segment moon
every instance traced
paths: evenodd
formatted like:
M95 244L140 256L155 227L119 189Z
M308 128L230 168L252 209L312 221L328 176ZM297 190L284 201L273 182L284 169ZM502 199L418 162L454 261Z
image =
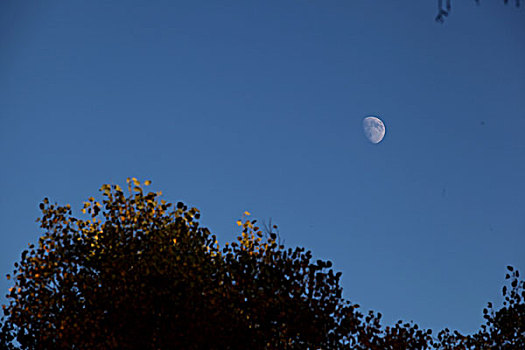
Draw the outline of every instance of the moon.
M373 116L369 116L363 119L363 129L365 135L369 141L375 144L381 142L385 135L386 129L384 124L380 118Z

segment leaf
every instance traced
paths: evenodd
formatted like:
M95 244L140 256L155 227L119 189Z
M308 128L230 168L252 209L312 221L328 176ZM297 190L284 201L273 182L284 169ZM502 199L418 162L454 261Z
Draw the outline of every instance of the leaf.
M151 185L152 182L150 180L146 180L144 183L146 187L147 186Z
M247 211L245 211L244 214L248 216L252 214L251 213Z
M236 222L238 226L242 226L242 222L243 221L240 220L236 221Z

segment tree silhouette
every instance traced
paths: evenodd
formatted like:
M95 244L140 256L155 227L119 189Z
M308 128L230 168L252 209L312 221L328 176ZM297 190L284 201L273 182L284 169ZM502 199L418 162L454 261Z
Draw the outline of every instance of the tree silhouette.
M521 349L525 349L525 282L519 279L519 272L511 266L507 266L508 271L506 278L510 283L510 288L504 286L502 291L504 298L503 308L495 310L492 303L489 302L487 306L483 311L485 323L478 332L472 335L465 336L456 331L452 332L447 329L440 332L438 336L438 341L435 347L439 349L506 349L510 350Z
M358 306L342 298L342 290L339 284L341 273L332 271L330 261L313 261L312 254L303 248L287 249L277 241L277 236L271 229L265 235L247 213L237 222L242 231L236 242L220 247L215 236L198 224L199 211L179 202L175 205L159 199L160 193L144 192L144 187L134 178L128 181L128 195L117 185L104 185L102 204L91 197L84 205L82 218L74 218L70 205L58 206L45 199L41 205L42 216L39 220L43 233L36 246L32 245L24 252L12 275L6 276L13 281L0 325L0 349L248 349L425 349L431 346L443 349L466 349L465 344L523 344L524 327L523 282L518 280L518 272L513 270L511 289L504 308L486 313L487 327L471 337L443 331L435 340L429 330L421 330L416 324L399 322L393 326L382 327L380 312L361 313Z
M452 9L451 0L445 0L445 4L442 0L438 0L438 13L435 19L438 22L443 23L445 19L450 13ZM521 2L520 0L514 0L515 2L516 7L519 7ZM503 0L504 4L508 4L509 0ZM479 6L480 1L481 0L474 0Z

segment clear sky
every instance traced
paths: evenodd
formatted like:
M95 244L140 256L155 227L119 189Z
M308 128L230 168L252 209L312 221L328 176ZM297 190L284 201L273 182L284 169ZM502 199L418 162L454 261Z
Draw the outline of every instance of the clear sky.
M311 248L316 258L330 259L343 275L344 296L354 302L383 313L388 323L401 319L436 329L448 327L468 332L478 329L487 300L499 303L507 263L525 271L525 11L496 1L454 1L453 13L443 26L435 22L436 1L303 0L209 1L3 1L0 5L0 272L5 277L24 248L41 234L34 220L39 216L38 203L45 197L80 210L82 203L105 183L125 184L127 176L153 180L153 190L163 190L166 201L183 201L202 210L202 222L225 243L239 234L235 221L248 209L256 219L277 222L285 245ZM366 115L379 115L388 128L384 140L376 145L367 141L360 126ZM0 289L5 291L9 284L2 276Z

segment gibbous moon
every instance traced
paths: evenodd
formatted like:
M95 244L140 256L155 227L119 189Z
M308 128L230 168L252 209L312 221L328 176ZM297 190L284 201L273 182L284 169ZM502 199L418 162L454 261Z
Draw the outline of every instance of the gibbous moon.
M378 118L373 116L370 116L363 119L363 127L365 135L369 141L375 144L381 142L384 137L386 130L384 123Z

